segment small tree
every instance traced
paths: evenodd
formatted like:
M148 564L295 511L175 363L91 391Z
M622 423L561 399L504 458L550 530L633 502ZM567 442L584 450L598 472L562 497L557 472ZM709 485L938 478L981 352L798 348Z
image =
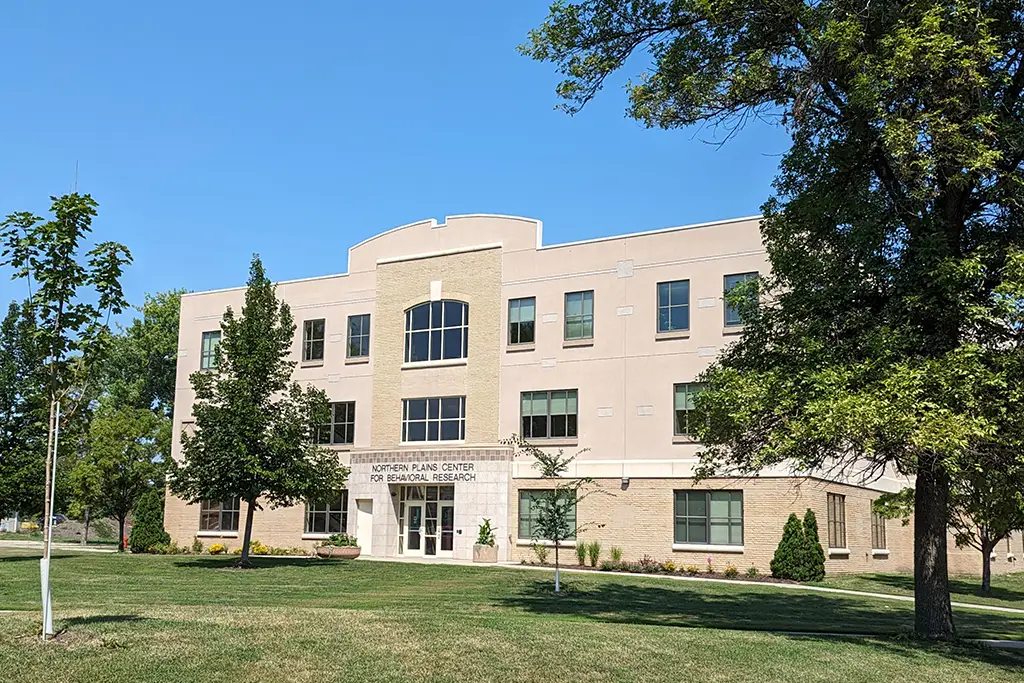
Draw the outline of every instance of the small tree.
M565 456L562 449L550 454L516 434L501 442L513 447L518 455L526 455L533 458L535 467L543 479L557 481L554 485L538 494L533 500L533 512L532 535L535 542L552 542L554 549L555 579L555 593L561 592L559 550L567 540L575 538L588 529L601 528L604 524L580 523L577 515L578 503L597 492L607 493L598 487L590 477L571 479L563 478L573 461L587 449L582 450L571 456Z
M170 542L169 534L165 531L163 523L163 495L154 487L148 489L139 499L132 513L133 524L129 539L129 546L132 553L142 553L149 552L156 544L166 544Z
M822 581L825 576L825 553L820 541L815 512L809 508L805 512L803 524L807 549L804 581Z
M782 579L799 580L800 568L804 566L807 549L806 536L804 528L796 514L791 513L784 527L783 535L770 564L771 573L773 577Z
M171 490L192 504L205 499L222 500L237 496L248 504L239 567L248 567L253 517L262 497L273 506L293 505L305 499L320 498L344 487L348 472L332 451L317 444L316 429L330 420L326 393L289 381L295 364L289 358L296 327L288 305L277 300L275 288L267 277L258 256L253 257L242 313L238 317L229 306L221 323L222 339L216 351L216 370L194 372L190 378L197 399L191 410L195 419L195 434L182 436L183 462L170 464L169 479Z

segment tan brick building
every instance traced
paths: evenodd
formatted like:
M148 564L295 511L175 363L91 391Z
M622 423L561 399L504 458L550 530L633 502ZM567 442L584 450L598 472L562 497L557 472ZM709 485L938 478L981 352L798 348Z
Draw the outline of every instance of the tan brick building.
M688 411L700 374L742 330L741 320L722 300L725 289L768 269L755 217L545 246L540 221L509 216L467 215L415 223L382 233L350 249L346 274L279 283L277 295L290 303L298 327L294 344L295 380L323 388L332 402L332 423L324 428L324 440L352 470L347 490L327 501L256 513L253 537L273 546L308 546L338 530L357 535L365 555L470 558L479 523L487 517L496 528L500 559L514 561L531 555L530 494L546 485L531 466L498 442L516 432L546 448L585 449L569 475L594 477L603 491L580 502L577 519L602 524L582 538L622 548L626 559L672 559L679 565L713 563L766 570L789 513L815 509L830 571L904 571L912 567L912 528L871 518L870 503L881 491L896 491L908 482L887 474L871 477L854 470L826 474L775 469L749 479L716 479L693 485L692 474L700 447L689 434ZM244 287L183 296L172 455L180 457L181 433L192 428L190 374L211 364L225 307L240 308ZM176 542L188 543L196 536L237 548L245 509L235 501L211 501L194 506L168 495L165 524ZM1008 570L1024 552L1018 535L996 553L995 571ZM981 564L977 551L950 551L953 572L977 572Z

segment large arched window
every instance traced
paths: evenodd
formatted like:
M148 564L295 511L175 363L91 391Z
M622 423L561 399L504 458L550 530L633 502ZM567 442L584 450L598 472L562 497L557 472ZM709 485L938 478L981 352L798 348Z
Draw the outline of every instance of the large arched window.
M411 308L406 311L405 331L405 362L416 362L466 358L468 354L468 303L451 300L444 300L420 304Z

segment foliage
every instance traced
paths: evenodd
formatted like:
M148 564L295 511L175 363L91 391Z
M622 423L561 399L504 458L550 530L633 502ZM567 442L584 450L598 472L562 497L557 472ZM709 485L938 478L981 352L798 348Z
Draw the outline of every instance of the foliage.
M218 543L214 543L210 545L208 550L210 555L216 555L223 554L227 552L227 548L224 544Z
M696 576L699 572L699 567L692 565L687 565L684 569L685 573L690 576Z
M674 572L677 570L677 566L673 561L669 560L663 564L663 569L668 572Z
M746 576L749 578L755 578L760 574L756 566L750 566L746 571Z
M204 550L204 545L201 539L197 536L195 536L192 545L191 549L192 553L197 554L201 554Z
M163 525L163 498L158 490L151 488L140 496L133 512L133 524L128 543L132 553L141 553L152 552L154 547L170 545L170 538Z
M490 519L485 518L478 528L478 537L476 543L477 545L494 546L495 544L495 539Z
M275 288L266 275L258 256L253 257L242 313L238 317L229 306L223 316L215 370L194 372L190 379L197 398L193 407L195 433L182 438L183 461L171 464L170 485L174 492L189 502L237 496L248 503L240 565L247 566L253 516L262 499L274 506L290 506L307 499L317 499L343 488L348 471L331 450L316 444L315 429L330 418L326 393L312 386L305 388L290 380L295 363L290 357L296 327L288 304L278 301Z
M610 551L612 561L617 562L621 562L623 552L621 548L616 546L613 546Z
M713 558L709 556L706 560L707 566L706 570L708 574L714 573Z
M770 564L771 572L773 577L783 579L799 580L803 573L803 569L808 563L808 549L804 527L795 513L791 513L784 527L782 537Z
M597 541L593 541L586 545L586 551L590 566L592 567L596 566L601 552L601 544Z
M803 523L804 527L805 541L807 545L807 561L803 581L822 581L825 577L825 557L824 550L819 537L816 516L813 510L808 508L805 513Z
M344 533L337 533L332 535L320 543L321 547L359 547L357 538Z
M549 550L543 543L532 543L531 549L536 556L540 564L546 564L549 552Z
M739 309L745 330L701 379L709 386L697 399L699 437L705 445L699 475L750 473L784 462L798 470L852 469L880 474L886 468L915 477L916 632L934 638L954 635L949 597L945 519L948 492L971 470L997 467L985 454L998 451L1024 457L1021 445L1024 240L1022 225L1024 141L1024 18L1018 0L912 0L738 3L733 0L585 0L557 3L520 50L535 59L554 63L565 77L556 89L568 112L577 113L636 52L648 51L652 62L639 81L628 84L628 114L646 125L664 128L704 125L728 138L755 117L781 122L792 135L760 227L772 270L729 297Z
M723 573L726 578L737 578L739 575L739 571L735 566L731 564L727 564L725 569Z
M586 564L587 554L587 544L578 539L575 548L575 552L578 565L582 566Z

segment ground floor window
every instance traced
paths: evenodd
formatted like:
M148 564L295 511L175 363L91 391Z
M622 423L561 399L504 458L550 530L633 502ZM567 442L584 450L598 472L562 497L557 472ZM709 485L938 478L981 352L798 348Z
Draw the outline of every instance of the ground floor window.
M675 543L682 544L743 545L743 491L675 491Z
M441 553L447 554L453 551L454 541L454 486L402 486L400 491L399 514L399 554L411 555L435 556Z
M326 534L345 533L347 529L347 523L348 491L343 491L338 495L328 500L307 502L306 509L304 533L322 533Z
M202 500L200 504L200 531L238 531L240 500L237 496L221 501Z
M518 520L518 539L545 540L536 528L539 508L543 499L551 495L551 490L547 489L537 490L519 490ZM576 530L576 502L569 503L568 522L569 529ZM575 532L565 538L565 540L575 540Z
M882 515L872 510L871 517L872 543L872 549L881 550L887 549L885 519Z
M828 542L830 548L846 548L845 496L837 494L828 493L827 496Z

